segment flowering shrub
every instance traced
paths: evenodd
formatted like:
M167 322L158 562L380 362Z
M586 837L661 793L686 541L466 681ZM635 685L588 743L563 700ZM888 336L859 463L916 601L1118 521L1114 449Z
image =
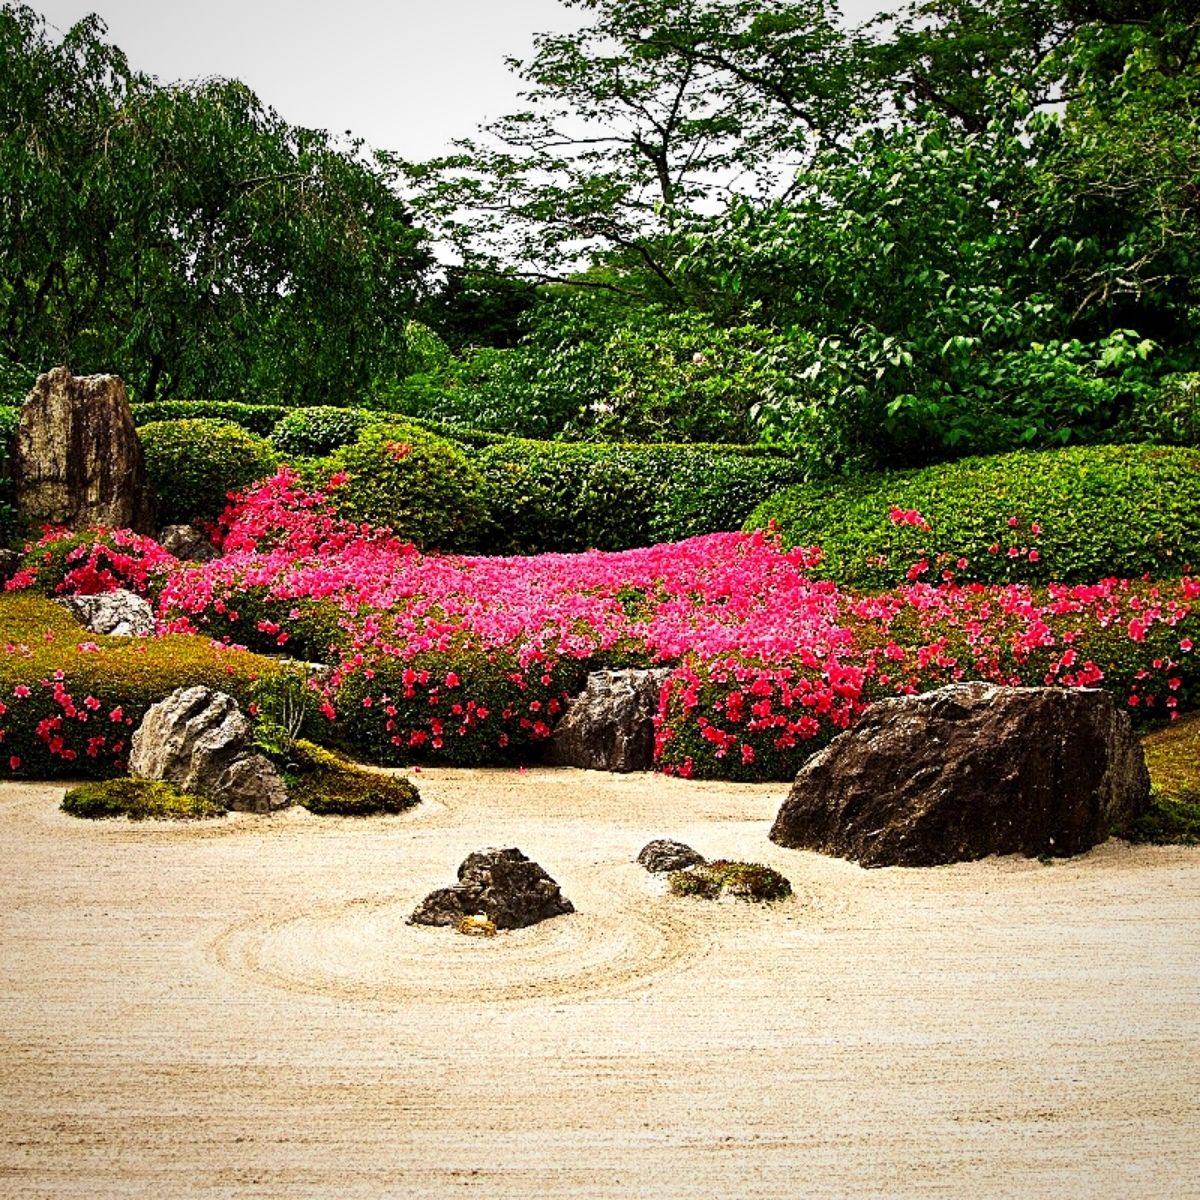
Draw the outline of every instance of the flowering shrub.
M245 701L255 678L278 670L278 663L198 637L167 636L149 639L114 638L86 634L63 609L39 596L17 594L0 597L0 772L0 777L104 777L124 770L131 735L148 707L178 687L199 684L217 688Z
M589 669L613 663L663 664L671 668L661 699L655 748L659 769L683 775L749 779L787 778L819 746L850 723L877 696L918 692L958 679L1064 686L1105 686L1135 715L1175 715L1196 693L1199 581L1104 580L1098 583L988 586L955 578L956 563L939 571L918 562L903 585L879 594L854 593L814 576L821 552L801 546L786 550L765 531L711 535L632 551L512 558L424 555L389 532L344 519L335 510L341 479L326 492L310 492L285 470L238 499L221 519L224 556L213 563L172 567L157 602L164 630L202 635L177 641L192 648L213 637L274 651L320 653L335 667L319 706L327 730L376 760L484 764L524 754L545 738ZM897 504L883 513L891 526L909 536L928 536L937 524L921 510ZM103 703L129 680L110 671L90 692ZM253 658L208 647L210 673ZM1017 519L1004 527L1028 543L1038 537L1039 521ZM51 674L36 679L62 711ZM1032 547L1009 561L1029 564Z
M33 590L45 594L92 594L124 588L145 596L156 590L158 580L179 561L155 541L127 530L92 530L76 533L60 528L46 527L37 543L26 543L21 567L5 585L5 591Z

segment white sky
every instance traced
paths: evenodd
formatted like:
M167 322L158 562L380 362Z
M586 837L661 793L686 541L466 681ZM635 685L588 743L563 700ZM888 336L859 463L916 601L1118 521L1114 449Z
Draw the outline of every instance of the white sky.
M452 138L471 135L480 123L514 109L518 82L502 62L505 55L527 56L535 31L567 31L582 26L587 16L553 0L286 0L27 0L61 32L88 13L97 12L108 25L109 38L125 51L134 67L170 82L220 75L241 80L292 124L356 134L369 144L417 161L446 151ZM857 24L896 0L842 0L846 22Z

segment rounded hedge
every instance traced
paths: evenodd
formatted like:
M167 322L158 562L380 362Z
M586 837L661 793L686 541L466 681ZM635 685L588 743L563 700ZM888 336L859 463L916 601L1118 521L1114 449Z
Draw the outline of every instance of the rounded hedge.
M746 530L774 526L785 545L819 545L825 556L815 574L863 588L885 588L912 578L934 583L949 571L960 581L1093 582L1106 577L1177 576L1200 567L1200 451L1169 446L1116 445L1083 447L972 458L921 469L792 486L760 504L745 523Z
M323 406L291 410L272 429L270 439L276 450L283 455L296 456L320 456L353 442L367 425L380 419L378 415L359 409Z
M145 456L148 479L157 496L157 515L160 525L215 519L225 507L228 493L245 487L275 472L279 459L269 442L232 423L214 419L199 418L149 423L138 430Z
M394 422L365 427L356 441L337 450L325 461L332 471L346 472L347 480L333 494L340 516L360 522L389 527L422 548L459 549L472 547L486 516L484 480L460 449L447 440L407 423Z

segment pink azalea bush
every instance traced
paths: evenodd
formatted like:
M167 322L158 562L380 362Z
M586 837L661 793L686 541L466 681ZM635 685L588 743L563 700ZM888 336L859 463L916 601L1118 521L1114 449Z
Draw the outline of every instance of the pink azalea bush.
M922 691L956 679L1111 688L1135 713L1175 714L1186 705L1194 680L1197 581L1106 580L1083 587L988 586L956 582L954 562L914 574L906 585L880 594L854 594L810 575L821 554L814 547L783 550L771 533L720 533L638 550L514 558L424 555L393 535L337 516L337 476L321 491L307 489L287 469L238 498L221 519L222 558L206 565L167 565L154 588L164 631L201 631L223 643L322 658L336 667L319 703L330 730L376 760L487 763L518 755L545 738L588 671L602 665L665 665L672 669L661 696L655 752L660 769L684 775L784 779L818 746L850 723L877 696ZM928 524L918 511L894 508L891 521L919 532Z

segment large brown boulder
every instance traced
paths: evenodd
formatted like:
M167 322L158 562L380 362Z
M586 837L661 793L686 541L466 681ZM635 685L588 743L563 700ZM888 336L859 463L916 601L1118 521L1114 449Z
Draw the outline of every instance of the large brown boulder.
M549 764L615 772L645 771L652 768L655 735L654 724L662 684L670 672L663 669L600 670L587 675L586 691L571 699L545 750L544 761Z
M925 866L1006 854L1070 856L1086 850L1125 826L1144 809L1150 786L1142 752L1128 718L1104 691L1045 688L1007 688L979 682L953 685L921 695L885 699L870 706L856 727L838 736L801 769L769 835L785 847L810 849L858 861L865 866Z
M431 893L420 903L410 918L410 923L436 926L457 925L466 917L484 916L499 929L523 928L556 916L573 913L575 907L562 895L560 887L543 869L516 848L494 849L489 848L469 855L458 868L458 884Z
M99 526L131 528L148 534L151 529L151 507L143 456L122 380L110 375L75 377L66 367L60 367L40 376L22 405L13 464L18 517L35 524L47 523L81 529Z

